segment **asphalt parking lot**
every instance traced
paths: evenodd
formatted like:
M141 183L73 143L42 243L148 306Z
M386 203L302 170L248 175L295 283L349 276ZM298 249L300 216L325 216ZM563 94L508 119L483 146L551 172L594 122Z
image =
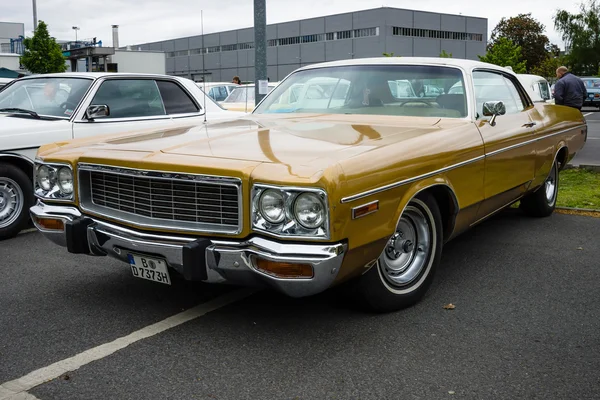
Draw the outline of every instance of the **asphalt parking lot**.
M306 299L290 299L270 291L251 293L232 287L215 287L176 280L171 287L133 278L127 266L110 259L70 255L34 232L0 243L2 279L0 293L2 337L0 355L0 399L384 399L488 399L492 398L563 399L600 399L600 310L598 303L600 218L556 214L546 219L529 219L513 208L484 223L447 244L440 269L428 297L411 309L378 316L357 311L337 290ZM164 324L153 325L170 317L171 330ZM457 307L451 311L442 307L450 302Z

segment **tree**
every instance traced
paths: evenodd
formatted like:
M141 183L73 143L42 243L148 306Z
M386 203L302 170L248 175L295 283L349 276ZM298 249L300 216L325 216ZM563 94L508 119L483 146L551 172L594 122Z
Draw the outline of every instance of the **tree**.
M50 37L46 24L40 20L37 28L34 33L33 37L24 39L23 43L24 47L24 53L21 59L21 64L29 71L34 74L41 74L59 72L65 72L67 68L60 46L56 42L54 38Z
M547 50L550 44L548 37L544 34L545 30L545 26L539 22L529 14L520 14L515 17L501 19L492 32L489 47L493 46L500 38L507 38L517 45L521 47L526 63L526 69L528 72L543 62L546 58L547 54Z
M556 81L556 70L561 66L568 66L568 61L565 56L559 57L553 56L552 53L549 53L548 57L539 65L532 70L531 73L537 75L541 76L545 78L550 82Z
M389 53L384 52L383 54L382 52L383 56L388 57L402 57L400 56L395 56L393 52Z
M440 57L443 58L452 58L452 53L448 53L444 50L442 50L441 54L440 52Z
M597 73L600 67L600 7L596 0L588 0L588 4L580 4L580 12L577 14L571 14L567 11L563 10L558 10L554 17L555 28L561 35L569 50L568 58L574 73L582 75L592 75Z
M495 43L490 48L485 56L478 56L480 61L498 65L503 67L510 66L515 73L526 73L526 62L522 61L521 50L520 46L513 43L510 39L503 37L497 39Z

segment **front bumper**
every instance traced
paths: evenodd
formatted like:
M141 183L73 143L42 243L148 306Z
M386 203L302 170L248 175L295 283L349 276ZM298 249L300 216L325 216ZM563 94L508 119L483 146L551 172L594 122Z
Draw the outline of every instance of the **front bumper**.
M52 206L39 201L30 211L35 225L46 237L55 243L66 248L72 253L100 256L110 256L128 263L128 252L163 258L169 266L183 275L185 279L216 283L229 283L246 286L270 286L292 297L302 297L316 294L323 291L332 285L338 274L347 249L346 243L326 244L295 244L278 242L260 237L255 237L242 241L177 236L142 232L83 215L77 208L66 206ZM274 262L294 263L311 265L313 269L313 278L282 278L264 272L255 266L257 258ZM64 222L64 230L47 230L39 223L39 219L57 219Z

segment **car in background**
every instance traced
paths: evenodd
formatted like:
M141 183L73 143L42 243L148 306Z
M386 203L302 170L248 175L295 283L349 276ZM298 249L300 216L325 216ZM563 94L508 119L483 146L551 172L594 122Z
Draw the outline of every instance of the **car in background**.
M255 84L246 84L242 85L238 85L224 101L219 103L225 108L232 111L245 112L251 112L255 106ZM277 86L277 82L268 82L268 89L269 92Z
M228 82L196 82L196 85L201 89L206 92L207 95L217 102L221 102L225 100L238 85L234 83Z
M46 237L72 254L113 257L129 266L132 277L170 285L172 273L200 282L272 287L292 297L310 296L346 282L353 301L376 311L392 311L413 305L423 298L431 285L447 242L519 200L524 215L548 218L555 210L560 172L585 144L588 126L581 112L573 108L533 102L514 73L492 64L460 59L403 57L384 57L336 61L305 66L291 73L261 101L252 113L235 120L184 129L160 129L126 136L106 136L43 146L38 152L35 170L37 204L31 208L34 224ZM434 97L394 97L389 81L433 82L446 89L459 83L465 94L447 94ZM51 171L59 171L60 179L54 178ZM66 185L68 193L55 192Z
M583 107L595 107L600 109L600 77L581 77L581 78L585 85L588 95L584 102Z
M146 129L167 129L184 125L202 124L206 118L208 123L218 120L235 118L245 114L226 110L206 95L189 79L163 75L116 73L61 73L26 76L12 82L0 92L0 240L14 236L25 226L29 219L28 209L34 202L32 177L35 154L42 144L85 138L97 135L131 132Z
M15 79L11 78L0 78L0 90L6 86L7 85Z
M518 78L534 102L539 102L554 103L553 92L549 83L546 79L541 76L530 74L517 74Z

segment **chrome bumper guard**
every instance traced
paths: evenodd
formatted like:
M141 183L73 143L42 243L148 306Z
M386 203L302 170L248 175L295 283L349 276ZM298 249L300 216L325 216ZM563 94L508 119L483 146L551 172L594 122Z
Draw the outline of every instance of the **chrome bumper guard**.
M328 244L295 244L278 242L260 237L255 237L242 241L176 236L142 232L120 226L83 215L77 208L66 206L52 206L39 201L30 210L37 229L53 242L67 248L69 252L99 256L110 256L128 263L128 252L143 254L164 259L170 267L183 275L185 279L203 281L209 283L228 283L246 286L270 286L292 297L302 297L317 294L330 287L336 278L347 250L346 243ZM313 267L314 275L311 279L303 278L294 279L277 277L258 270L252 261L256 257L271 261L280 262L309 264ZM63 231L51 231L43 228L36 222L36 218L52 218L62 220L65 227Z

